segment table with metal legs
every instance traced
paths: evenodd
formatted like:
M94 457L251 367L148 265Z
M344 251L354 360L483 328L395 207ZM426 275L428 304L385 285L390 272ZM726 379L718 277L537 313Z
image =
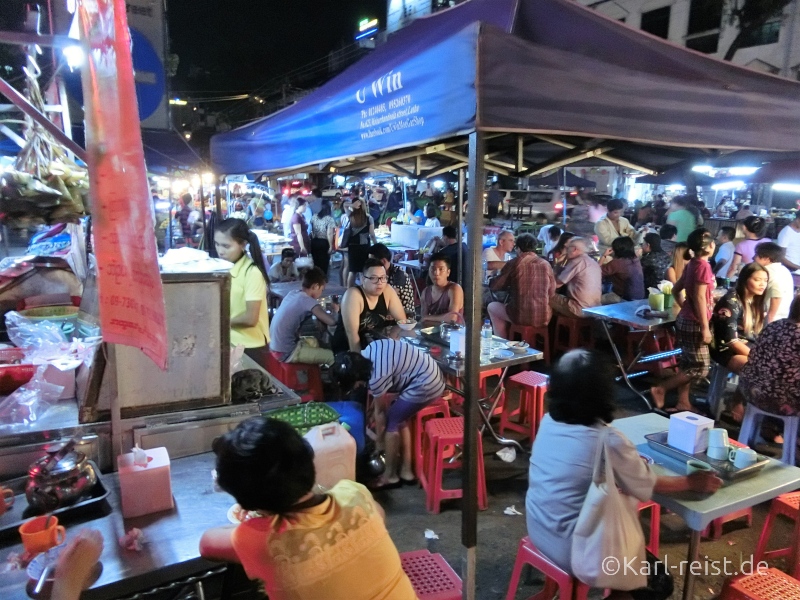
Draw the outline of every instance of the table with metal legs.
M691 534L686 565L679 565L684 570L683 600L693 599L695 575L691 566L699 564L701 536L704 529L716 518L766 502L780 495L800 488L800 468L783 464L770 458L767 465L754 476L733 481L727 481L715 494L701 494L690 492L678 494L666 494L654 493L651 499L681 517L691 529ZM668 430L670 419L652 413L615 420L611 425L623 433L637 448L639 452L654 459L654 471L658 476L682 475L686 473L686 464L657 451L647 444L645 435ZM788 573L796 572L799 551L795 545ZM800 529L800 518L794 525L796 534ZM740 570L740 565L734 565L735 570ZM695 571L704 572L701 567Z
M504 383L509 367L530 363L543 359L543 352L529 347L525 354L516 354L512 357L504 359L493 358L481 361L480 372L502 369L497 385L486 397L478 400L481 418L484 422L481 432L488 431L499 444L514 446L521 451L525 451L521 444L515 440L500 436L492 426L490 420L502 397L504 390ZM425 327L421 325L413 331L407 332L401 332L401 339L425 352L430 353L445 374L453 376L457 382L461 381L464 374L463 367L454 366L448 344L442 340L438 333L438 327ZM500 347L507 341L494 335L492 341ZM459 387L447 385L449 390L461 395L465 392ZM433 347L439 348L439 351L430 352Z
M647 374L647 370L633 371L636 366L648 363L659 362L680 354L681 349L670 349L653 354L645 355L645 342L649 339L656 340L657 330L672 324L676 319L679 309L676 305L667 311L667 316L655 318L646 318L635 314L642 306L648 306L648 300L636 300L584 309L584 314L599 321L611 346L617 364L620 370L620 375L618 379L624 381L628 388L640 397L650 410L654 409L651 402L631 383L631 379ZM636 355L630 364L626 365L618 348L611 332L610 324L618 324L629 328L630 332L641 332L645 334L639 342Z

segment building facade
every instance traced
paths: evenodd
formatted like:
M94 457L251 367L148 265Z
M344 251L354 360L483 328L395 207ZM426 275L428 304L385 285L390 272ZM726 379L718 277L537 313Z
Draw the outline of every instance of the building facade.
M387 7L387 15L386 32L389 34L406 26L416 18L422 17L458 4L466 0L388 0Z
M731 20L731 0L577 0L581 3L613 19L618 20L635 29L642 30L675 43L720 59L724 58L738 34L738 28ZM769 20L760 28L747 37L733 56L731 62L764 72L780 75L793 79L800 79L800 0L794 0L785 7L781 16Z

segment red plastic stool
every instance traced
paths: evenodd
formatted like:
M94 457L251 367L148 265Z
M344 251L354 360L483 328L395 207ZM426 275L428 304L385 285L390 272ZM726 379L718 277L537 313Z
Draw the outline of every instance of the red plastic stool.
M485 398L488 394L486 381L489 377L496 376L501 377L503 369L499 368L479 372L479 383L481 396ZM463 404L463 396L457 394L453 394L450 400L452 403L459 406ZM455 378L448 378L448 383L457 389L461 389L461 379L453 377ZM501 401L492 417L500 411Z
M422 440L425 429L425 423L429 420L436 417L449 418L450 414L449 405L443 397L430 404L416 413L413 429L413 446L414 468L415 474L418 480L422 479L421 475L424 465L422 450Z
M558 315L556 320L553 352L568 351L580 347L594 347L594 342L593 328L594 320L586 318L568 317L564 315Z
M704 530L702 535L713 540L718 540L722 535L722 530L724 523L730 522L742 518L746 518L748 527L752 526L752 508L748 508L733 512L713 520Z
M555 564L538 551L527 536L520 541L506 600L514 600L519 582L523 566L527 563L545 575L545 585L542 591L527 600L552 600L558 591L559 598L566 600L584 600L588 597L589 587L573 577Z
M402 568L410 580L415 592L420 600L462 600L462 581L458 575L440 554L432 554L427 550L418 550L400 554Z
M800 582L786 574L774 568L770 568L747 575L741 575L726 580L718 600L800 600Z
M281 362L278 353L270 351L267 360L267 371L299 395L302 402L315 401L322 401L324 397L323 387L319 365L314 365L299 363L289 363Z
M426 509L430 512L436 514L440 512L442 500L463 498L463 489L443 489L443 475L445 469L456 469L461 467L462 461L448 460L446 453L453 445L464 443L464 417L451 417L447 418L431 419L426 423L422 446L423 452L424 468L419 479L422 486L426 492ZM484 466L482 438L478 436L477 452L478 490L478 505L480 510L487 510L488 504Z
M533 348L542 350L545 363L550 365L550 336L548 326L539 327L511 324L509 328L509 340L515 340L517 335L521 340L526 342Z
M800 504L800 491L780 495L773 499L771 505L755 550L753 562L757 563L767 558L771 558L790 555L791 547L769 551L765 551L769 540L776 515L782 515L793 521L797 521ZM796 544L798 540L793 540L792 545Z
M661 508L659 504L653 501L649 501L647 502L640 502L638 506L638 510L640 513L644 510L650 509L650 522L648 543L646 549L658 557L660 540L660 514Z
M544 415L544 399L549 379L547 375L534 371L523 371L509 378L507 388L520 390L519 408L513 412L504 400L500 423L500 434L504 435L505 428L526 435L532 443ZM517 417L518 421L512 421L511 417Z

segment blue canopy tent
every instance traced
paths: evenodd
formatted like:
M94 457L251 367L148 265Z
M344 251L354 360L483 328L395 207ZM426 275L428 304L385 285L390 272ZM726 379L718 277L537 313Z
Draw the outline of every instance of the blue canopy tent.
M374 168L420 178L469 167L469 198L482 198L486 171L525 178L591 160L655 173L747 149L750 156L800 152L800 84L719 61L618 23L570 0L473 0L417 21L390 37L386 44L291 107L210 140L212 167L219 173L267 172L279 174L301 171L352 172ZM465 315L468 326L465 433L464 492L462 542L466 546L465 597L474 598L476 527L476 439L479 422L478 397L480 298L480 245L472 244L465 273ZM468 212L468 228L475 236L482 225L481 210ZM684 598L692 598L691 584L684 589Z

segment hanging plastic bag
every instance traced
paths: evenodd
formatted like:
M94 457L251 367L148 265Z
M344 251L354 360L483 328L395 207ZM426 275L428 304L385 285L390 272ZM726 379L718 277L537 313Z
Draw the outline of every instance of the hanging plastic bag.
M0 402L0 424L30 424L38 421L54 402L58 401L64 387L46 382L43 378L46 365L41 365L31 381L19 388Z
M18 348L38 348L47 344L57 344L69 342L68 341L61 326L57 323L49 321L33 321L23 316L19 312L11 311L5 314L6 327L9 338Z

